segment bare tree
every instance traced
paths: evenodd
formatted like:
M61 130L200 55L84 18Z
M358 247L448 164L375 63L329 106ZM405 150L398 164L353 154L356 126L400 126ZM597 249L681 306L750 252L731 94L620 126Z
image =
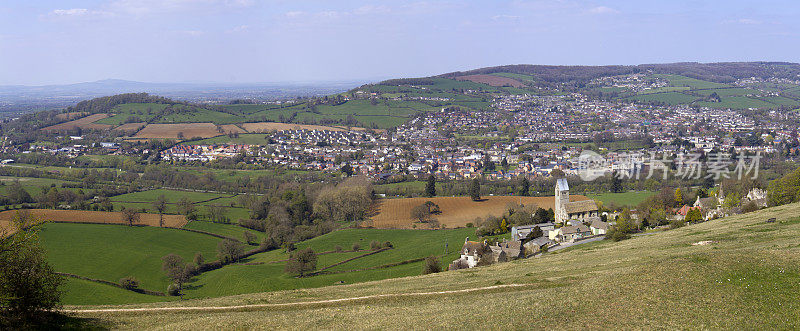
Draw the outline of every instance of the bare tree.
M310 271L316 270L317 257L312 248L308 247L308 248L297 250L291 254L290 258L287 262L285 269L286 273L294 274L302 277Z
M165 209L166 211L167 203L166 197L162 194L152 203L153 208L158 212L159 216L159 225L160 227L164 227L164 218L163 216Z
M131 208L127 208L123 206L121 209L122 219L123 217L123 222L129 225L130 226L132 226L140 221L140 214L135 209Z
M218 244L218 255L221 261L225 263L233 262L239 259L244 253L244 248L241 242L229 239L225 239Z

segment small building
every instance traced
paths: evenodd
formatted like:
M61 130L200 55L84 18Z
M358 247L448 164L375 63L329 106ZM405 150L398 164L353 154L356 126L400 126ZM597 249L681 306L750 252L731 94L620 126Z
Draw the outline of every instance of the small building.
M592 235L591 229L582 224L581 225L571 226L565 226L552 231L550 231L549 238L552 240L559 242L574 242Z
M453 270L465 268L472 268L477 266L487 249L487 241L481 242L469 241L467 237L461 251L461 255L459 259L453 261L450 265L450 270Z
M525 240L533 229L537 227L542 230L543 236L547 236L548 232L554 229L554 223L548 223L544 223L528 225L515 226L511 228L512 240L519 241Z
M609 227L609 223L605 222L601 220L595 220L591 223L590 228L592 235L605 235L608 231Z

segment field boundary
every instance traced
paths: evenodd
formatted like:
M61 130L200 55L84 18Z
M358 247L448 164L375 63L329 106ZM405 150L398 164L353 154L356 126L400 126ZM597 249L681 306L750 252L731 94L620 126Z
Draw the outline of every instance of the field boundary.
M375 299L382 299L408 297L431 297L487 291L501 289L509 289L531 287L538 286L535 284L501 284L491 286L445 291L392 293L334 299L311 301L306 301L282 303L257 304L226 306L173 307L135 308L82 309L69 309L64 311L68 313L127 313L150 312L211 312L245 310L253 310L275 308L284 308L344 303L355 303Z
M105 280L91 278L74 274L62 272L54 272L55 274L63 276L89 281L111 286L138 293L143 294L155 296L166 296L166 294L162 292L155 291L149 290L142 288L130 289L123 286L117 283Z

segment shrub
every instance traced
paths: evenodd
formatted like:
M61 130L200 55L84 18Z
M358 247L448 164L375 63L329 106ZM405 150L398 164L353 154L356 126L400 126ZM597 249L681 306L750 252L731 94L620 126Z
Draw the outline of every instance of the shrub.
M423 274L426 274L437 273L441 271L441 267L438 260L439 259L434 256L430 256L425 259L425 263L423 271Z
M390 241L386 241L383 245L383 247L388 248L392 248L393 246L393 245Z
M256 242L257 238L252 232L248 231L244 231L243 236L244 241L248 244L252 244Z
M473 228L474 226L475 225L471 222L470 222L466 224L466 227L469 228Z
M176 284L170 284L167 289L167 294L171 296L176 296L180 295L180 287Z
M334 248L334 251L339 252L343 251L343 250L342 246L338 245L337 244Z
M672 229L676 229L685 226L686 224L685 220L681 219L676 219L671 221L670 222L670 228Z
M218 243L218 256L223 263L226 263L236 261L244 252L244 247L240 242L229 239L226 239Z
M742 207L742 212L745 213L753 212L758 210L759 208L757 204L755 202L751 201L747 203Z
M124 288L129 290L133 290L138 288L139 286L139 281L135 278L131 276L126 277L122 278L119 280L119 284Z
M199 252L197 252L194 257L194 263L198 266L202 265L205 262L204 259L203 255Z
M381 243L375 240L374 240L370 242L370 247L372 250L376 250L381 248Z
M355 251L357 251L361 249L361 248L360 244L356 243L355 242L352 246L352 250Z

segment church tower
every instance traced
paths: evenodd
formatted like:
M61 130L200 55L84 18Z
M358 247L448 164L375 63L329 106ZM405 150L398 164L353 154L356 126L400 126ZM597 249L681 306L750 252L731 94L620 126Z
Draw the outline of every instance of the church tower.
M567 180L564 178L562 178L557 180L555 187L555 202L554 209L555 219L556 223L563 223L568 220L568 216L564 207L569 201L569 188Z

